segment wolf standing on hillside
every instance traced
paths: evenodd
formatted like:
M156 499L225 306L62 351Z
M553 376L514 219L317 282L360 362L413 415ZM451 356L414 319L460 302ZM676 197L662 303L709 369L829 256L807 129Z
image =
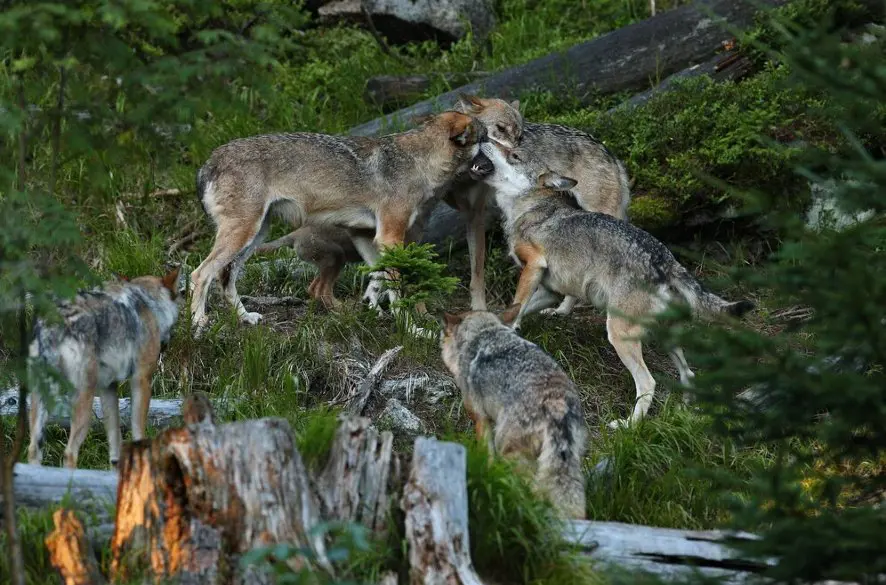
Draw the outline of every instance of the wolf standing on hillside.
M197 174L197 192L207 213L217 225L213 250L192 274L192 318L199 331L208 322L205 307L210 283L219 275L224 293L242 321L255 324L262 315L245 311L236 289L237 274L256 246L260 245L269 226L269 212L273 209L297 228L306 224L326 224L374 232L374 240L354 230L350 235L357 250L366 262L373 265L379 257L379 247L402 244L410 227L427 214L442 188L469 164L485 134L485 128L471 116L456 112L445 112L429 119L416 129L379 138L345 137L306 133L267 135L235 140L216 149ZM365 297L376 307L384 273L373 274Z
M606 309L608 339L634 378L637 396L630 423L641 419L650 407L656 384L643 360L641 338L646 328L639 320L662 312L671 300L686 301L700 318L721 312L739 316L754 307L749 301L729 302L706 290L674 257L666 246L646 232L626 222L605 214L579 210L568 191L576 186L576 180L549 171L545 162L524 148L508 149L486 142L472 167L474 176L482 176L495 188L497 201L505 216L504 223L512 257L523 267L513 303L523 306L513 326L518 327L522 316L554 304L558 294L572 296ZM680 348L672 348L670 354L684 385L688 385L693 375ZM614 421L611 426L625 426L629 421Z
M462 392L465 410L474 423L478 439L489 441L490 452L517 459L536 466L535 481L536 489L550 498L555 507L571 518L585 518L585 481L582 469L588 434L576 387L554 359L534 344L522 338L493 314L485 311L444 316L444 332L441 344L443 360ZM502 316L505 321L515 316L520 307L514 307Z
M627 208L630 201L630 189L627 173L622 163L600 142L588 133L562 125L525 122L519 111L519 102L509 102L499 99L484 99L473 96L463 96L457 106L459 110L475 117L487 128L489 139L509 149L517 147L530 151L553 171L576 180L577 184L572 193L579 206L585 210L603 213L627 221ZM484 273L485 253L485 224L484 215L486 198L494 198L493 187L483 183L474 183L458 192L449 192L448 199L452 205L461 211L468 227L467 236L471 261L471 284L472 310L486 310ZM568 294L554 313L564 315L569 314L578 299Z
M79 450L88 433L93 412L93 401L96 391L100 392L104 424L108 438L110 464L116 466L120 454L121 438L117 384L131 378L132 406L132 434L135 441L144 438L152 380L162 345L168 342L178 315L178 268L163 277L143 276L128 281L107 283L101 288L79 293L74 299L61 303L59 310L64 323L53 326L38 320L28 353L34 366L40 363L55 371L73 387L70 436L64 455L64 467L75 468ZM57 381L45 376L35 376L35 383L45 382L31 394L29 463L41 465L43 433L49 414L43 396L44 391L53 402L65 399Z

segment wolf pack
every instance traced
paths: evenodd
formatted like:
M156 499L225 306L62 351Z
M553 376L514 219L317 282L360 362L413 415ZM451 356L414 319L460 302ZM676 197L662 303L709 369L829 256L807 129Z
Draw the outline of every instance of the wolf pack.
M630 183L623 163L589 133L563 126L524 121L517 102L463 95L454 109L426 117L414 129L375 138L302 133L272 134L238 139L218 147L196 174L197 195L216 229L213 249L190 275L190 315L197 338L209 322L206 307L210 287L217 279L224 297L244 324L258 324L263 315L245 309L236 287L238 275L250 256L288 246L319 269L306 292L330 311L341 306L332 289L345 264L361 260L373 266L387 247L419 240L433 208L442 200L458 210L465 223L470 261L470 311L442 315L441 358L454 377L478 438L488 443L491 454L512 458L533 473L536 488L565 516L581 519L585 514L584 464L589 434L577 386L552 356L519 334L521 320L532 313L568 315L579 302L605 310L607 338L633 378L637 396L630 417L609 423L614 429L635 423L647 415L657 384L644 361L642 343L649 321L673 303L687 304L698 319L722 314L740 316L755 306L749 301L730 302L705 289L658 239L628 222ZM40 465L45 425L51 408L70 408L72 422L63 465L76 468L78 453L90 426L94 396L100 397L112 468L116 466L122 448L117 385L131 379L133 440L144 439L153 376L163 347L170 340L185 294L177 267L166 275L119 279L60 303L61 323L38 321L30 349L31 363L53 372L31 396L29 462ZM487 311L484 271L486 207L494 203L500 211L510 256L521 270L512 304L502 312ZM384 294L393 302L397 293L384 282L397 274L383 270L371 273L363 299L378 311ZM667 348L683 385L690 385L694 376L679 346ZM264 241L274 214L293 226L290 234L265 245Z

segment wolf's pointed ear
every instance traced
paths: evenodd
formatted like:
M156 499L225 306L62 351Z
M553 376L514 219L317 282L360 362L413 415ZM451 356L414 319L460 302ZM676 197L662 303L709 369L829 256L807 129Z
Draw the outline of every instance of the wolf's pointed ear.
M462 315L458 315L444 312L443 317L443 329L446 334L450 334L459 326L465 317Z
M519 303L515 303L508 307L499 317L503 324L509 326L515 321L519 314L522 305Z
M458 104L464 112L473 112L475 113L483 110L485 106L481 98L473 95L462 93L458 93Z
M177 298L178 292L178 280L180 269L181 268L177 266L168 273L162 278L162 283L165 288L169 290L173 299Z
M512 108L513 108L519 112L520 102L519 100L513 100L510 104Z
M553 172L548 172L540 176L539 183L545 187L553 189L557 191L567 191L573 188L577 185L577 181L571 178L562 176Z

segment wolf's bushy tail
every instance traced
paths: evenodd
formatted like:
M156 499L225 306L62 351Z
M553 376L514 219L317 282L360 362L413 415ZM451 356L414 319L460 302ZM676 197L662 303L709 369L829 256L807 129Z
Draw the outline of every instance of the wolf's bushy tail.
M550 422L545 430L535 478L536 488L547 495L557 510L565 517L575 519L584 519L586 515L585 479L581 469L587 437L587 433L579 416L571 412Z
M196 174L196 194L199 202L207 215L209 215L209 211L206 206L204 199L205 190L208 183L208 174L206 170L206 165L199 168Z
M694 313L701 317L724 313L738 317L755 308L754 303L748 300L743 300L732 302L728 301L705 289L700 282L693 277L684 267L677 265L671 280L671 285L687 302L692 308Z

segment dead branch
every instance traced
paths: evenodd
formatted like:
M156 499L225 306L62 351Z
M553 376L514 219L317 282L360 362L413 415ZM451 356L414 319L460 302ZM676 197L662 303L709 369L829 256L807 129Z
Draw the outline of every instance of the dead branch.
M382 355L368 373L361 383L355 400L349 403L348 408L349 414L358 416L362 415L370 396L380 383L384 372L396 356L403 348L403 346L397 346L386 351Z

